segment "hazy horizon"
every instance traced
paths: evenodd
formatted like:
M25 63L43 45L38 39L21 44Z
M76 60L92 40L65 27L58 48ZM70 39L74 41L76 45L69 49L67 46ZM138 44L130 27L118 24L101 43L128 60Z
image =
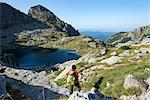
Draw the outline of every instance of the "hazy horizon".
M150 24L150 1L148 0L91 0L73 0L67 0L63 1L59 0L35 0L26 1L22 0L14 0L16 1L8 0L0 0L0 2L4 2L23 12L27 14L28 11L30 7L37 5L41 5L45 7L51 11L58 17L62 20L70 24L74 27L80 31L94 31L111 32L128 31L132 31L136 28L140 26L146 25Z

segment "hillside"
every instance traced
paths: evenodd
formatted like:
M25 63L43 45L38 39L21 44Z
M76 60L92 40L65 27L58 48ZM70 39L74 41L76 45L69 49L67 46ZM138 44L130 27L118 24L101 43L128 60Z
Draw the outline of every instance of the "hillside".
M0 89L0 99L21 100L68 100L113 100L117 99L124 100L150 100L150 33L150 26L145 26L138 28L132 32L122 32L118 33L113 36L105 43L103 41L95 39L89 36L82 35L70 25L59 19L56 15L46 8L40 5L34 6L29 9L28 15L23 13L16 9L5 3L0 3L2 22L0 28L1 33L0 34ZM58 63L52 66L49 64L45 64L45 66L40 66L39 69L32 66L28 69L22 68L18 65L15 56L13 52L15 49L22 50L26 48L30 48L32 47L36 48L32 52L36 51L39 53L43 52L47 52L46 55L48 55L51 49L71 50L75 52L67 53L69 55L78 54L80 58L72 60L67 61L63 63ZM71 70L72 65L76 65L79 73L79 81L82 90L80 92L75 89L74 93L70 96L69 89L66 83L66 73ZM53 59L53 56L52 56L46 59ZM44 60L43 56L39 56ZM31 52L27 50L27 53ZM58 55L62 57L64 56Z
M107 40L107 43L120 46L123 45L139 44L143 44L148 43L150 42L150 25L146 25L148 26L143 26L136 29L132 32L120 32L114 35L110 38Z
M15 60L14 54L13 54L9 52L8 54L8 51L19 48L20 45L32 46L36 46L47 43L52 37L52 40L57 39L68 36L73 36L80 35L78 31L77 31L70 25L62 21L50 11L42 6L38 5L38 6L31 7L29 11L29 15L28 15L5 3L0 2L0 12L1 16L0 21L0 45L0 60L1 64L4 64L17 66L18 65L13 63ZM39 14L42 13L42 15ZM40 18L42 19L37 19Z

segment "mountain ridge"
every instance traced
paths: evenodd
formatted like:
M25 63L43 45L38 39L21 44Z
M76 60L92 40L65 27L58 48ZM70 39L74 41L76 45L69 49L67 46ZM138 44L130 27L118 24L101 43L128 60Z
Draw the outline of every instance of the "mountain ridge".
M28 15L32 17L33 18L37 19L37 20L42 22L43 23L47 24L49 26L54 30L58 30L59 31L68 33L68 35L79 35L80 33L76 30L69 24L68 24L61 20L52 12L46 8L41 5L37 5L32 7L29 9Z
M150 38L150 25L145 25L147 26L142 26L138 28L137 27L134 31L130 32L120 32L114 35L107 40L107 41L108 44L119 45L117 46L121 45L119 46L124 45L140 44L149 43L150 41L149 42Z

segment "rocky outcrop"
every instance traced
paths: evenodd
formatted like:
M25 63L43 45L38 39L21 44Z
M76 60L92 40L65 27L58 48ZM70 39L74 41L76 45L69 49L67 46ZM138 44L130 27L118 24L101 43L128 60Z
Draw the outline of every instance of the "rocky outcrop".
M2 80L0 78L0 83L2 82L2 83L6 82L7 86L13 91L16 91L20 93L29 98L33 100L41 100L42 98L46 98L46 100L53 99L58 99L62 96L69 96L69 90L65 88L59 87L52 81L50 80L51 76L51 75L45 72L46 71L38 72L28 70L18 69L11 68L4 66L0 66L0 70L4 70L1 72L3 72L2 74L7 76L6 81L2 81L6 78L3 78L2 76ZM6 90L4 85L6 84L0 84L0 87L2 86L4 88L0 88L0 89L4 89L4 92L2 93L6 93L5 90ZM12 92L11 91L7 91L10 92ZM1 94L1 90L0 92Z
M107 63L109 65L115 64L121 61L122 57L116 56L112 56L112 57L102 60L101 63Z
M129 75L125 78L124 83L123 85L125 89L132 88L139 88L140 87L140 83L131 75Z
M119 46L127 45L136 44L143 44L150 43L150 25L148 25L146 26L140 27L136 29L132 32L121 32L114 35L109 39L108 38L107 43Z
M1 11L0 9L1 16L0 20L1 24L0 22L0 28L5 29L9 27L11 27L17 24L20 24L23 23L21 24L25 23L23 24L28 23L34 22L32 21L34 20L30 17L26 15L18 10L17 10L9 5L5 3L0 3L0 5Z
M129 75L125 78L124 83L124 85L123 85L125 89L131 88L129 89L136 88L140 88L142 90L142 94L138 95L140 96L135 95L131 95L125 96L127 95L123 95L118 99L123 100L149 100L150 98L150 89L148 88L143 87L135 78L133 75ZM149 87L150 86L149 81L149 77L146 81L145 79L145 84Z
M28 15L31 16L39 21L41 21L41 22L46 24L54 30L59 31L65 32L70 36L74 36L79 35L79 32L72 27L71 25L64 22L59 19L56 15L46 8L40 5L36 5L38 6L34 6L29 9Z

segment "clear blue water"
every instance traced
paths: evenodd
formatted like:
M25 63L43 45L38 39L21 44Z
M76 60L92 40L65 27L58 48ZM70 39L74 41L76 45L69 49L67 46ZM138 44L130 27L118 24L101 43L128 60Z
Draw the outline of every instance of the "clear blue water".
M100 32L96 31L98 32L86 31L82 31L84 32L79 32L83 35L87 35L92 37L96 39L98 39L105 42L106 40L116 33L117 32Z
M47 64L52 65L59 63L62 63L69 60L78 59L80 56L72 52L75 52L71 50L51 50L47 49L35 50L33 48L29 48L27 49L26 49L22 51L19 51L21 52L16 51L16 55L17 61L20 66L20 67L28 69L28 68L32 68L43 67Z

